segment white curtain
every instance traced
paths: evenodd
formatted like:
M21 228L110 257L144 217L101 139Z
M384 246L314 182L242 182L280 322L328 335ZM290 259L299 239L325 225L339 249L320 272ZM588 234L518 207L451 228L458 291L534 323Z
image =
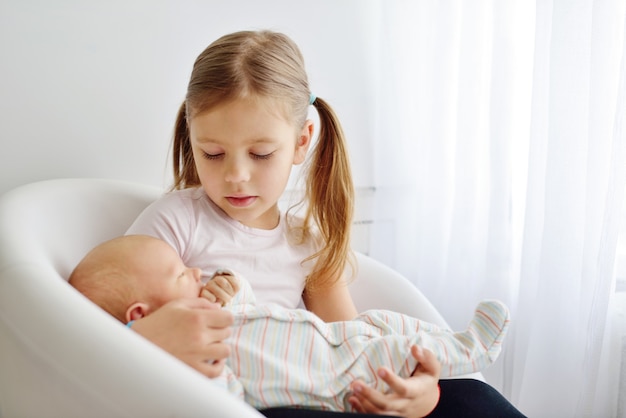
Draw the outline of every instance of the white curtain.
M501 360L485 373L489 381L526 414L533 417L615 416L617 389L613 375L600 371L607 342L609 307L614 290L614 265L620 209L626 182L626 105L625 0L483 1L392 1L380 2L378 60L374 156L376 219L373 229L372 255L390 264L414 281L444 314L453 328L464 328L478 300L497 297L510 305L513 321Z

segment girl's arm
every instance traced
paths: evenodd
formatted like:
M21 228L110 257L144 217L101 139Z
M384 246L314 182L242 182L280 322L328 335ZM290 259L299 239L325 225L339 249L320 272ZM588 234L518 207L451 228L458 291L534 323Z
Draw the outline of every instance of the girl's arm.
M180 299L167 303L149 315L135 321L131 329L153 343L206 376L212 378L217 377L223 370L226 358L230 355L230 345L224 341L233 333L231 327L234 321L232 314L224 310L202 298L195 299Z
M358 314L357 310L345 282L341 281L333 287L329 289L310 292L305 291L303 295L303 300L305 305L308 310L314 313L326 322L331 322L351 320L355 318Z

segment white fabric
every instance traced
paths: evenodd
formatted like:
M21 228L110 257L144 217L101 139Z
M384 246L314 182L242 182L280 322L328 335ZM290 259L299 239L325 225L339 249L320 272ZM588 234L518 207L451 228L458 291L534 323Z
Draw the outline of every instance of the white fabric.
M228 268L250 279L259 303L274 303L287 308L294 308L299 305L304 287L305 278L310 273L311 263L302 264L303 260L317 251L312 244L288 245L288 229L286 218L283 214L278 227L272 230L263 230L248 227L230 218L209 200L202 187L170 192L149 206L130 227L126 234L141 234L154 236L162 239L172 245L187 265L201 268L206 279L218 268ZM280 274L276 274L276 264L281 266Z
M600 368L608 308L613 289L613 269L620 210L626 181L626 58L624 37L626 9L625 0L475 1L416 2L399 0L381 5L380 38L377 100L374 162L377 216L396 228L391 232L374 230L372 256L384 260L414 282L439 307L454 329L476 301L486 297L502 298L512 309L511 339L502 362L486 372L487 379L528 416L616 416L616 403L608 403L618 389ZM620 368L614 364L606 374L616 374Z
M0 197L0 415L4 417L194 417L207 415L226 417L247 417L260 416L254 410L214 385L211 381L133 333L80 295L64 281L78 261L98 243L123 234L139 213L161 193L159 189L112 180L80 179L59 179L30 184L8 192ZM371 258L358 254L359 274L350 287L358 309L389 308L444 326L445 322L429 301L401 275Z
M335 411L352 411L349 403L350 385L356 378L379 391L387 392L390 388L375 373L383 365L400 377L408 378L418 365L411 353L411 346L415 344L433 352L442 365L440 377L445 378L479 371L491 365L499 355L510 321L508 308L498 301L483 301L476 308L474 315L466 329L457 332L389 310L371 309L361 313L355 320L326 323L310 311L303 309L285 309L276 305L258 304L248 281L239 275L240 289L230 304L224 307L234 314L234 332L230 339L232 351L223 373L217 381L230 391L258 409L280 406L286 404Z

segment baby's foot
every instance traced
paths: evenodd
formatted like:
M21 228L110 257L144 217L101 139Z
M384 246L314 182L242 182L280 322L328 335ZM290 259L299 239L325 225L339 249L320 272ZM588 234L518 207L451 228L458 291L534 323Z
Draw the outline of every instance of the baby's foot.
M495 300L486 300L478 304L473 318L466 331L450 335L462 345L450 344L456 349L450 350L446 353L449 358L443 362L442 374L450 376L479 371L492 364L497 358L501 350L503 341L507 332L510 321L509 310L502 302Z
M502 343L507 332L510 321L509 312L508 308L502 302L495 300L489 300L480 302L476 309L474 317L468 328L467 333L472 333L486 352L486 355L492 364L496 359L501 351Z

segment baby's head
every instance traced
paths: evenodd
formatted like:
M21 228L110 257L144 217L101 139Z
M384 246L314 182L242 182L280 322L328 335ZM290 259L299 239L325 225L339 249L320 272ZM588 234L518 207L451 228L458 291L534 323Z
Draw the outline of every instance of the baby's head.
M138 235L131 235L116 238L102 243L89 252L78 264L69 278L69 283L91 300L117 319L125 323L145 316L172 300L180 298L194 298L199 296L202 286L200 269L187 268L174 249L164 241L153 237Z

